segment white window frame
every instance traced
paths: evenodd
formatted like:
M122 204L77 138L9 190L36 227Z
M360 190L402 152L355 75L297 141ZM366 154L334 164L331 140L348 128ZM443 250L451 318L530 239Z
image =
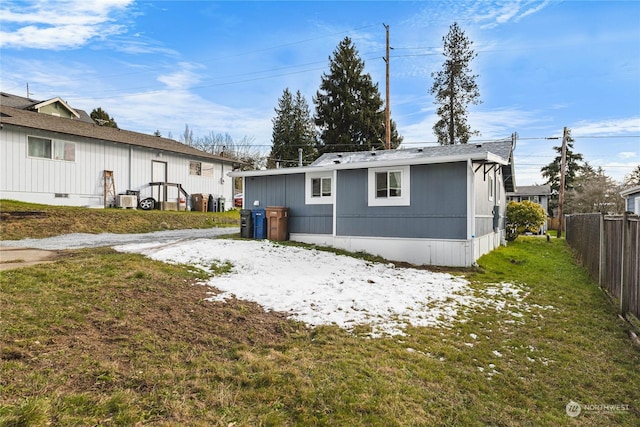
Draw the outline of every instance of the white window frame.
M488 185L488 199L489 201L493 201L494 199L494 180L493 176L489 176Z
M32 135L27 135L27 158L42 159L59 161L70 162L75 162L76 158L76 144L72 142L43 137ZM47 157L43 156L31 155L29 150L30 146L30 140L32 139L41 140L49 143L49 156ZM67 159L68 151L70 155Z
M394 166L392 167L372 168L368 169L368 206L410 206L410 194L411 190L410 185L410 166ZM390 172L400 172L400 190L401 195L397 196L377 197L376 184L376 173L388 173Z
M325 172L309 172L305 173L305 204L309 205L318 204L333 204L335 197L335 180L332 171ZM320 179L321 189L321 196L313 196L313 180L317 179ZM322 195L322 180L330 180L330 190L331 194L327 196Z

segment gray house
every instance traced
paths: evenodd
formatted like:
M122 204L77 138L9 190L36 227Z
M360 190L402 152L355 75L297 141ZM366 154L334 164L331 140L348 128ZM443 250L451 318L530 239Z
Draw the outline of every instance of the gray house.
M625 190L620 193L625 200L625 211L632 212L637 215L640 215L640 186L636 186Z
M325 154L309 166L255 171L231 172L229 176L243 178L245 208L276 206L289 207L288 230L291 240L335 247L353 251L363 251L390 259L422 265L470 266L481 256L504 242L506 192L514 190L512 142L491 142L489 143L431 147L415 149Z
M231 200L233 196L232 180L226 179L226 174L239 163L232 159L204 152L167 138L98 125L83 111L72 107L60 98L40 101L0 92L0 198L53 205L100 207L118 205L125 207L136 207L139 196L146 204L151 197L164 208L175 208L189 201L189 194L209 194ZM119 194L133 191L136 195Z

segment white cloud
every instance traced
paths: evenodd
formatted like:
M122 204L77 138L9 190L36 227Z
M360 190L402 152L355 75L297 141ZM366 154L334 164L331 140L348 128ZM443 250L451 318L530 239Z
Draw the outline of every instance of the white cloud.
M580 136L605 136L618 135L630 133L636 135L640 134L640 117L632 117L628 118L616 119L590 122L584 120L577 123L571 127L573 137Z
M199 75L192 70L202 68L202 67L192 63L181 62L176 65L179 69L169 74L158 77L158 81L166 85L171 90L188 88L196 84L200 81Z
M620 152L619 154L618 152L618 157L625 159L633 158L637 157L637 153L635 152Z
M116 13L125 10L134 0L115 0L87 1L83 0L51 1L45 0L18 4L9 2L4 4L0 10L0 19L3 29L0 33L0 48L30 48L60 50L80 47L95 38L102 38L125 32L126 28L122 25L114 24L111 16Z

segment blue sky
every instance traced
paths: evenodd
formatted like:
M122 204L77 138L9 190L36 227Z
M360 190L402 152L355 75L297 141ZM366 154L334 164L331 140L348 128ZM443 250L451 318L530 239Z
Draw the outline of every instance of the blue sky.
M187 123L196 137L214 133L228 133L237 140L247 137L266 152L270 150L273 112L284 89L300 90L310 106L334 49L345 36L350 36L383 97L385 85L385 24L390 25L391 55L391 111L406 148L434 144L435 105L430 94L431 74L442 67L442 38L455 20L466 33L478 55L471 66L478 79L482 104L469 107L469 123L482 134L473 141L507 138L515 131L519 136L515 153L517 185L529 185L544 182L538 170L556 155L552 148L561 142L544 138L560 137L564 126L571 128L576 148L593 167L603 166L606 174L619 181L640 163L640 1L467 1L449 0L421 2L327 1L252 2L95 0L18 1L4 0L0 4L0 91L26 96L27 82L32 99L47 99L57 96L88 112L99 106L113 116L121 128L147 133L159 132L179 139Z

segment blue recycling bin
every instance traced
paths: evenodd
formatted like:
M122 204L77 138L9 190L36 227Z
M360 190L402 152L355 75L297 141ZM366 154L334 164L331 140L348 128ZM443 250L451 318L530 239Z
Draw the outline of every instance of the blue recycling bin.
M253 237L256 239L267 239L266 213L265 209L262 208L252 209L253 229Z

